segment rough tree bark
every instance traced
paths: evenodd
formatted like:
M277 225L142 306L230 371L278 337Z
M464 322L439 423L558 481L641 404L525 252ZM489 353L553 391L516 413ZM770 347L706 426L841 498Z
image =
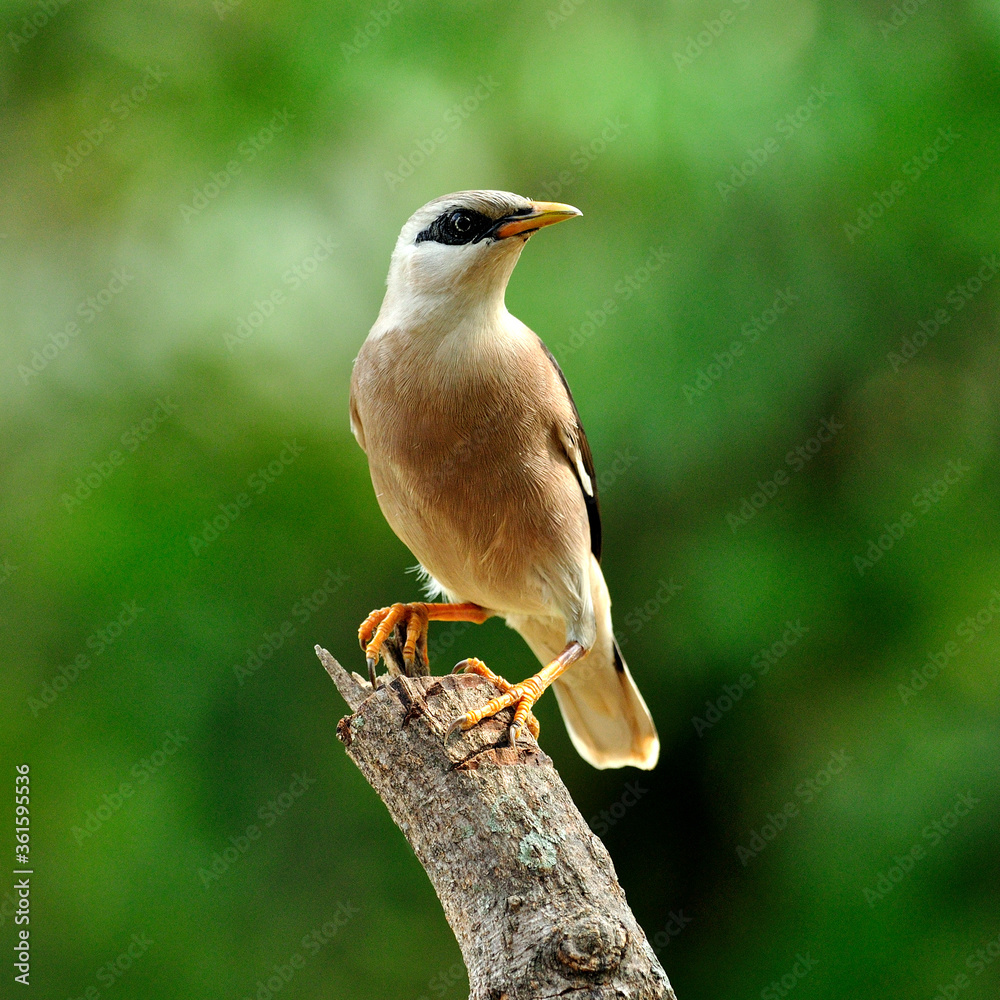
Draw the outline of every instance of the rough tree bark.
M557 997L596 1000L676 1000L665 973L628 906L606 849L585 823L551 761L526 734L516 751L507 744L510 709L442 745L446 725L459 714L482 704L496 693L487 680L474 675L396 676L380 678L376 691L357 674L348 674L327 651L317 646L316 653L353 712L338 723L337 732L349 755L387 807L431 879L461 949L470 979L470 1000L540 1000Z

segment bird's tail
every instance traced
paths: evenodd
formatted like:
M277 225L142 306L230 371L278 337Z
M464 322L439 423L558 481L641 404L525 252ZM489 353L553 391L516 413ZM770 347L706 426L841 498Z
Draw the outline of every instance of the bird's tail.
M570 737L579 754L594 767L602 769L629 765L648 770L655 767L659 754L659 740L651 715L622 657L616 641L612 640L612 664L592 665L590 670L576 672L578 667L587 667L588 655L555 682L553 686Z
M659 754L659 741L655 726L645 702L634 682L613 634L608 591L597 560L592 558L591 569L592 592L597 623L597 638L588 654L572 665L553 685L560 709L574 747L589 764L600 769L630 766L646 769L655 767ZM523 619L512 623L522 635L543 664L555 658L565 645L565 630L550 620Z

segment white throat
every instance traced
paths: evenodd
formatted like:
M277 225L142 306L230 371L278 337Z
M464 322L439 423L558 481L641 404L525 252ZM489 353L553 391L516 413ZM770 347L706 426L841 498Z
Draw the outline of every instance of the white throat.
M387 289L380 312L372 331L373 337L390 328L410 333L442 337L461 332L472 335L502 327L511 319L505 305L505 292L511 274L526 240L517 238L495 243L486 243L465 247L442 246L431 244L396 246L387 279Z

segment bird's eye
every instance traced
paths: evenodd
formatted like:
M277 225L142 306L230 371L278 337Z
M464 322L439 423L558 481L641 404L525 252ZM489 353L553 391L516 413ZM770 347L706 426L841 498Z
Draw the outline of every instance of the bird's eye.
M460 208L450 210L442 214L425 229L417 235L415 242L432 241L448 245L461 245L477 242L487 234L493 224L493 220L475 210Z

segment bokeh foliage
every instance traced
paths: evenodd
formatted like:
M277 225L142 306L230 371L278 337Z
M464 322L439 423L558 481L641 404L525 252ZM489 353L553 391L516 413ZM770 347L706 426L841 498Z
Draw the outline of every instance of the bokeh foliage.
M683 999L775 995L772 980L803 998L929 997L964 973L969 1000L997 995L1000 961L978 972L967 960L999 934L1000 756L997 751L1000 554L996 464L999 280L988 274L1000 224L1000 8L990 0L879 2L477 3L4 2L0 44L0 424L0 590L4 788L21 760L33 765L34 974L40 997L249 997L284 964L288 997L461 997L458 951L420 866L334 737L344 707L311 651L317 641L359 669L355 627L372 607L418 595L409 555L383 522L346 419L349 366L379 307L389 250L413 209L448 190L490 186L578 204L585 217L534 238L514 275L507 304L560 354L601 470L607 571L627 658L660 726L664 753L655 773L594 772L573 754L551 695L539 705L543 744L608 845L631 902ZM472 653L516 679L533 667L519 638L494 621L476 629L432 632L437 671ZM125 972L107 970L136 933L153 941ZM810 796L808 782L841 750L850 759ZM245 846L216 879L202 876L233 839ZM797 808L771 840L752 840L788 802ZM956 796L972 793L975 808L948 827ZM106 816L91 835L74 834L101 805ZM915 846L924 848L908 872L889 870ZM299 774L316 782L277 802ZM279 646L259 667L247 650ZM180 749L153 758L172 732ZM779 291L789 307L768 322ZM0 801L8 831L12 792Z

